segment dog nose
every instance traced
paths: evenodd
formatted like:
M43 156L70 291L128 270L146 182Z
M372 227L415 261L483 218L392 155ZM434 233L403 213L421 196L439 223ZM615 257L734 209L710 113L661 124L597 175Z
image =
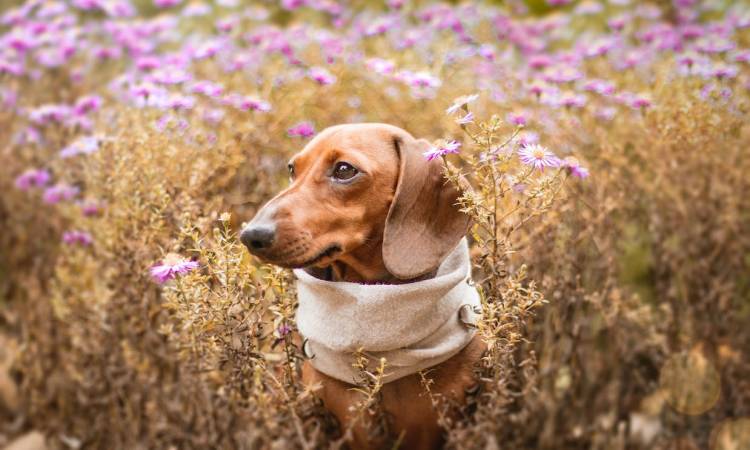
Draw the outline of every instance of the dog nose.
M240 240L251 252L268 248L272 243L275 236L275 231L274 227L266 225L256 225L252 226L249 226L242 231L240 236Z

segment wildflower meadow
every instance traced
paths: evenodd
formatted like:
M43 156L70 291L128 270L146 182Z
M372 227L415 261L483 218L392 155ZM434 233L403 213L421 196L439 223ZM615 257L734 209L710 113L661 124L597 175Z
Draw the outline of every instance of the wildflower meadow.
M448 449L750 449L750 4L731 0L508 0L504 1L182 0L2 0L0 10L0 448L23 449L289 449L348 448L352 431L339 425L299 375L305 353L294 336L297 299L292 271L259 262L238 240L241 228L267 200L289 184L288 159L324 128L341 123L385 122L433 143L423 158L442 161L447 181L461 186L460 206L474 221L467 237L483 310L476 329L489 348L476 370L482 384L468 405L456 405L430 391L429 372L424 375L424 393L438 411ZM377 429L389 420L377 407L387 361L373 368L360 359L362 400L353 407L360 422Z

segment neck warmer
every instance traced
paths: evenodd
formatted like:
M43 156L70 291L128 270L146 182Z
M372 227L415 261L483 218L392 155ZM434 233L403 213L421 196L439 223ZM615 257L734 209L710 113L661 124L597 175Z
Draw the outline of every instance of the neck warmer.
M306 340L304 350L314 368L323 373L347 383L355 384L360 377L352 365L359 348L370 359L369 370L378 367L380 358L386 358L386 368L383 382L390 382L444 362L462 350L473 338L475 331L474 325L481 310L479 294L470 282L471 268L467 241L465 237L439 267L434 278L398 285L382 284L378 285L325 281L312 276L303 270L296 270L299 305L296 316L299 332Z

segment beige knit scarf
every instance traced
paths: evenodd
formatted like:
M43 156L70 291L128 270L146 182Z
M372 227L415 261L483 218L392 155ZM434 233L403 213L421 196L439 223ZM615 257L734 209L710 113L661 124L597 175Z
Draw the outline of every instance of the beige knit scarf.
M299 331L306 340L305 349L311 363L317 370L347 383L355 383L359 377L352 365L356 351L361 348L371 361L370 369L378 366L380 358L386 358L386 375L382 381L390 382L444 362L462 350L473 338L481 300L477 291L470 283L471 267L467 242L464 238L439 267L434 278L400 285L368 285L349 282L334 282L317 279L303 270L296 270L299 305L296 318Z

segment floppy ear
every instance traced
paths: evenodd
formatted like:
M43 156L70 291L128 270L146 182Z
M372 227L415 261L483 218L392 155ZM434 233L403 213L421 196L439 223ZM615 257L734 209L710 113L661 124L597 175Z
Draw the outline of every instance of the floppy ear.
M394 144L400 159L400 172L394 197L385 224L383 244L383 258L387 270L399 279L413 279L433 271L457 245L467 232L470 221L469 216L461 212L456 204L461 192L444 178L442 164L440 160L427 161L423 153L430 148L430 144L424 139L417 140L408 135L394 137Z

